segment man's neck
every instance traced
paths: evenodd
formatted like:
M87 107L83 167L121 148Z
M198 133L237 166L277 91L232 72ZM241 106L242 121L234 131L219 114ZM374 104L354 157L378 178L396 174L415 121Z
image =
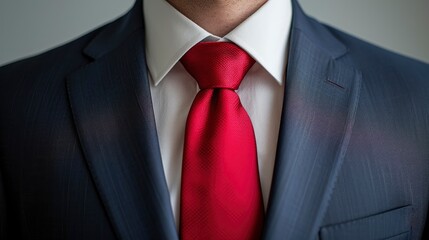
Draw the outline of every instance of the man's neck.
M187 17L210 33L220 37L223 37L251 15L268 0L167 0L170 4Z

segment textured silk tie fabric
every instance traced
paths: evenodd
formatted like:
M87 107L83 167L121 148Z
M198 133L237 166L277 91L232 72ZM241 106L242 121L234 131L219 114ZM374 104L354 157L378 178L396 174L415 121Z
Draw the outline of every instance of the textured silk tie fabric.
M182 64L198 83L200 90L196 96L189 112L186 125L182 175L180 226L180 235L182 240L194 240L229 239L243 240L260 238L264 216L263 203L258 171L256 145L252 123L236 92L244 76L254 63L253 59L244 51L233 43L221 42L201 42L188 51L181 60Z

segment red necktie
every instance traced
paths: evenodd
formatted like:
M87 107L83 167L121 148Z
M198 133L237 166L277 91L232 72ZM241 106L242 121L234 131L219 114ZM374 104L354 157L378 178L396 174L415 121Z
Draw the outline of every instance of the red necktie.
M255 61L244 51L233 43L219 42L204 42L198 44L188 51L181 60L185 68L195 79L201 89L196 96L190 110L186 125L182 176L181 201L180 234L182 240L190 240L231 239L243 240L260 238L264 215L263 204L258 171L256 145L254 133L250 118L242 105L236 92L243 78Z

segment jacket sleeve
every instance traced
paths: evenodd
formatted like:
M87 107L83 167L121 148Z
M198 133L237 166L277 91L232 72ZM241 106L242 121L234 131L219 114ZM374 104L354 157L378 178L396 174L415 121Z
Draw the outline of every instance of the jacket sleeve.
M5 190L4 189L2 177L1 168L0 169L0 239L6 239L6 234L7 229L6 222L6 212L7 208L6 207Z
M426 216L426 222L424 227L423 234L421 239L429 239L429 209L428 207L428 212Z

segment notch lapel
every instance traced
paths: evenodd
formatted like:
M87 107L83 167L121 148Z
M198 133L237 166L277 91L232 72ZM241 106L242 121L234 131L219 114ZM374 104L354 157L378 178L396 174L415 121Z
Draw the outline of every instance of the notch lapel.
M304 15L294 0L294 15L291 36L291 41L281 125L280 129L274 174L264 231L264 239L316 239L321 222L328 205L330 196L334 187L336 178L341 167L351 134L356 110L358 103L361 81L361 75L359 71L342 63L338 58L346 53L346 48L322 26Z
M74 120L85 158L102 201L116 233L120 239L178 239L170 203L170 200L161 160L151 100L144 50L144 41L141 16L141 4L139 0L134 9L120 20L104 29L85 50L87 54L97 59L68 76L68 92Z

